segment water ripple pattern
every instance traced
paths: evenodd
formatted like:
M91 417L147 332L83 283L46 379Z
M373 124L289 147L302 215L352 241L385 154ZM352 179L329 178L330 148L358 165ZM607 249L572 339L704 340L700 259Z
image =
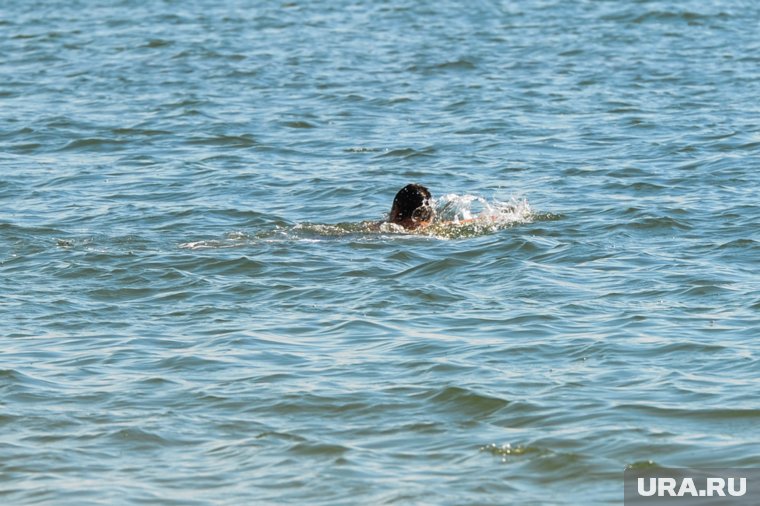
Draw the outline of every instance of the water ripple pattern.
M620 504L625 467L760 467L760 276L760 125L760 6L750 1L639 0L630 2L490 1L190 1L4 0L0 8L0 500L5 504L351 505L356 504ZM413 181L430 187L442 222L419 234L372 224L385 219L396 190Z

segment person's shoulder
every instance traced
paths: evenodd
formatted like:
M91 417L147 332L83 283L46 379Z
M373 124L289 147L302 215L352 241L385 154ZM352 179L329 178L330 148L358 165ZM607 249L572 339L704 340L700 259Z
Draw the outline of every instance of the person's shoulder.
M362 227L366 230L370 232L379 232L382 228L386 221L366 221L362 223Z

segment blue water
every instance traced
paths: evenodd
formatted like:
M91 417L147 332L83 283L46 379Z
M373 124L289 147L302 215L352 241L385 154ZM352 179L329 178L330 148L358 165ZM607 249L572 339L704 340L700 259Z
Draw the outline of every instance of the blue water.
M0 7L0 500L4 504L350 505L355 504L621 504L626 467L760 467L760 205L760 3L745 1L610 1L350 2L4 0ZM451 220L482 217L474 222L436 226L417 235L365 224L384 219L396 191L411 181L426 184Z

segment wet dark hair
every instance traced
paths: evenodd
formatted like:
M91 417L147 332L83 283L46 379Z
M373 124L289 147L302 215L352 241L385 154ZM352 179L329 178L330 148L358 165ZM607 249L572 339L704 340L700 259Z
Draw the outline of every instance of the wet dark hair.
M400 190L395 196L389 217L390 222L406 226L410 225L415 227L415 223L429 221L433 219L434 213L432 205L432 195L426 187L418 184L409 184Z

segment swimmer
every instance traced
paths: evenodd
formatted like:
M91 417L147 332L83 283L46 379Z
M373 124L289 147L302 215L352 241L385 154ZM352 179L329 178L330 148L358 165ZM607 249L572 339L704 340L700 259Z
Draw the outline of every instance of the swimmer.
M431 224L435 216L432 200L432 196L429 190L424 186L417 184L410 184L399 190L394 199L389 215L389 222L400 226L407 230L416 230L426 227Z
M432 196L427 188L418 184L410 184L398 191L394 199L387 222L400 226L408 231L420 231L435 223L442 226L457 226L482 220L484 217L478 216L473 218L459 219L452 221L441 221L437 219ZM495 216L486 216L492 221L496 220ZM382 225L378 222L373 228Z

